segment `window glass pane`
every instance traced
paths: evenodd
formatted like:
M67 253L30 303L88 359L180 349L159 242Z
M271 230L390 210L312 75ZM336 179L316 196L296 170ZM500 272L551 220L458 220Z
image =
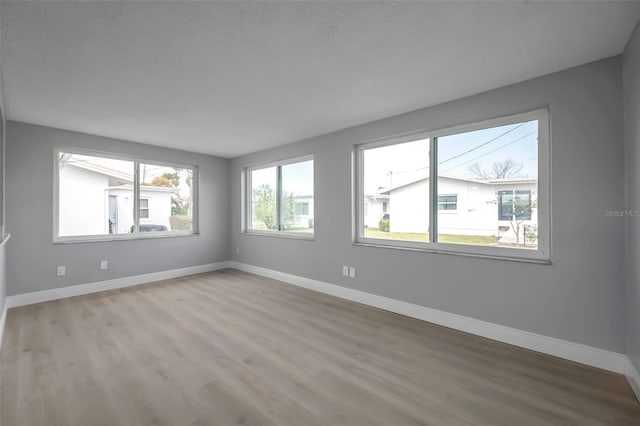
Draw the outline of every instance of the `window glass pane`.
M193 231L193 169L157 165L148 163L140 163L140 222L139 226L140 232L187 231Z
M86 155L82 155L60 152L58 156L59 189L58 210L58 236L90 236L129 233L133 224L133 213L134 209L133 190L134 163L130 161L125 161Z
M438 196L438 209L441 210L456 210L457 208L457 195L440 195L442 196Z
M149 218L148 199L140 199L140 205L139 210L140 214L140 218L143 219Z
M535 206L538 189L538 120L528 121L437 138L438 154L438 183L439 204L437 221L438 233L437 240L442 243L484 245L501 247L537 249L537 214ZM457 193L456 211L441 208L440 197Z
M250 172L251 186L251 229L260 230L278 230L277 209L277 167L270 167L268 168L253 170Z
M313 232L314 228L313 204L314 200L313 189L314 185L313 178L313 160L301 162L281 166L282 192L282 205L281 230L285 231L302 232Z
M410 142L363 150L363 177L364 202L363 235L367 238L371 238L425 242L429 241L428 233L429 223L429 139L423 139Z
M309 214L309 203L307 202L297 202L296 200L295 205L295 214L299 216L308 216Z
M531 199L531 191L527 190L528 191L515 191L514 200L514 211L515 219L526 221L530 221L531 219L532 206Z

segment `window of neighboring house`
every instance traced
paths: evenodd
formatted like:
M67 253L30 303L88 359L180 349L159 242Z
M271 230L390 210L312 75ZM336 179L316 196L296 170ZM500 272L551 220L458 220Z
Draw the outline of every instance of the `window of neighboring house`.
M295 214L299 216L308 216L309 214L309 203L307 202L296 202L295 207Z
M141 219L148 219L149 217L149 200L147 199L140 199L140 205L139 210Z
M498 220L502 221L523 220L530 221L532 214L532 204L531 191L504 190L502 191L498 191Z
M439 195L438 198L438 210L444 210L453 211L457 210L457 195Z
M357 148L357 188L356 243L361 243L523 260L549 261L549 130L547 109L530 112L446 129L426 132L362 145ZM388 208L394 211L387 221L379 221L378 228L370 226L375 222L364 207L364 200L376 196L388 197ZM456 211L455 216L446 213Z
M282 235L306 238L313 238L314 222L313 211L309 206L313 204L314 190L314 180L313 175L314 165L312 157L304 157L261 166L251 167L246 170L247 183L246 190L247 195L246 210L246 232L276 235Z
M168 164L154 164L143 162L137 159L73 149L60 149L55 152L56 173L54 181L55 203L54 242L134 238L167 235L191 234L196 232L195 216L197 176L197 167Z

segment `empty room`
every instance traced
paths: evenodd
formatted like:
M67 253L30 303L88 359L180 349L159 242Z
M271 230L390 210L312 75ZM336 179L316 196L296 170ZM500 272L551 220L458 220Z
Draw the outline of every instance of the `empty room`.
M640 14L639 1L0 1L0 426L409 425L640 425Z

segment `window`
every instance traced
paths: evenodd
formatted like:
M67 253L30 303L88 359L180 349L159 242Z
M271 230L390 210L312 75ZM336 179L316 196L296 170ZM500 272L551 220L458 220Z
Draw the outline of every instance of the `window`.
M360 243L496 257L542 261L549 260L549 147L548 112L544 109L473 124L401 137L359 146L357 150L357 187L356 242ZM390 213L385 220L379 220L381 210L374 210L372 200L384 198Z
M54 240L58 242L109 239L138 238L144 236L191 234L196 232L195 216L197 176L195 167L149 163L125 157L100 154L73 149L56 150L55 159L57 172L54 185L56 205Z
M295 205L295 214L298 216L308 216L309 214L309 203L307 202L297 202Z
M148 219L149 217L149 200L147 199L140 199L140 205L139 210L141 219Z
M457 210L457 195L438 195L438 210L446 210L453 211Z
M426 182L429 163L429 138L418 138L401 143L373 147L360 150L363 169L363 198L371 200L371 205L361 223L368 225L362 227L362 237L381 240L428 241L429 215L429 188Z
M506 191L498 191L498 220L502 221L523 220L530 221L532 212L531 191L526 191L508 190Z
M305 157L257 167L251 167L246 170L247 186L246 231L251 233L274 234L306 238L312 238L314 230L314 212L313 208L314 196L313 159L309 157Z

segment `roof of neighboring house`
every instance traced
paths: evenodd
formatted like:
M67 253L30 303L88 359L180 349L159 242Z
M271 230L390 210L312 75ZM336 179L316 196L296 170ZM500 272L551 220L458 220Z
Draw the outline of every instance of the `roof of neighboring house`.
M107 188L112 190L116 189L129 190L133 191L133 179L132 175L106 167L105 166L98 164L79 161L77 162L70 162L65 164L83 169L115 178L127 182L132 182L122 185L114 185ZM179 191L179 188L156 186L149 186L145 185L140 187L141 191L166 192L174 193Z
M499 185L504 184L527 183L536 183L538 179L527 177L516 177L486 180L453 176L440 175L439 178L463 181L486 185ZM381 189L378 193L379 195L388 194L397 189L404 187L423 181L428 181L429 177L427 176L423 176L400 184Z
M141 186L139 191L152 192L168 192L172 193L180 191L178 188L169 187L153 186ZM133 191L133 185L128 184L124 185L121 185L108 187L107 189L112 190L128 190Z
M389 195L388 194L376 193L378 194L369 195L365 195L366 198L373 199L387 200L389 197Z
M101 174L113 177L129 182L133 182L133 175L129 174L109 168L99 164L80 161L76 162L70 162L66 163L67 165L80 168Z
M486 181L490 184L495 185L503 184L526 183L537 183L537 179L536 178L526 177L509 177L511 178L493 179Z

